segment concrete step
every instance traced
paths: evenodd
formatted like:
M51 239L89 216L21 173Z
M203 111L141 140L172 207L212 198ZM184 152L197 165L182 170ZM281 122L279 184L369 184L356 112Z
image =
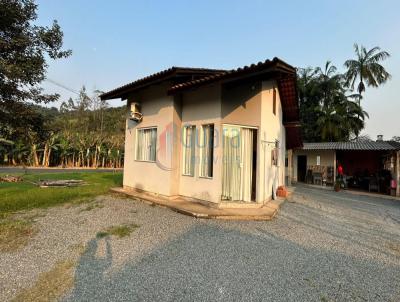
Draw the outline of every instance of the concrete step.
M165 196L150 193L141 191L129 190L120 187L118 188L112 188L111 191L117 193L125 195L132 198L138 199L152 205L156 205L166 207L176 212L186 215L198 218L209 219L240 220L259 220L264 221L273 219L276 215L281 205L285 200L281 199L275 200L259 208L218 208L210 207L182 196L179 198L169 198Z

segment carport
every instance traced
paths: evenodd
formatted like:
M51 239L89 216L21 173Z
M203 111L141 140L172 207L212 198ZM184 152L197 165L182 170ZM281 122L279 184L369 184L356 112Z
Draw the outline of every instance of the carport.
M333 185L336 179L337 165L340 163L343 167L345 183L347 188L362 190L400 196L400 189L399 185L400 179L400 142L379 140L377 141L339 142L309 143L305 143L302 148L294 150L293 155L293 174L292 181L324 185Z

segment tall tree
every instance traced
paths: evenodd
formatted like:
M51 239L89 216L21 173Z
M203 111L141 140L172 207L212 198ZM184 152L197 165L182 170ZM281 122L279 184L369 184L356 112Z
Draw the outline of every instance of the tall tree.
M35 25L34 23L37 18L37 6L33 0L0 0L0 130L7 125L13 125L18 122L15 117L20 118L22 113L28 114L31 112L24 108L27 102L46 103L56 100L59 96L56 94L45 94L39 84L44 80L48 66L46 59L48 57L53 60L67 57L71 54L70 50L62 50L63 38L63 34L58 24L55 20L52 25L48 27Z
M380 50L380 47L374 47L368 51L364 46L359 46L358 44L354 44L354 50L357 58L345 61L344 65L347 70L345 74L346 81L345 83L346 87L349 87L354 90L355 83L358 79L357 91L360 96L359 101L361 100L361 96L367 86L376 87L386 82L391 76L380 63L391 56L387 51Z
M322 141L344 141L349 140L353 135L357 136L364 127L364 121L368 114L364 111L358 103L353 101L354 95L346 95L347 91L344 85L344 78L342 74L338 73L336 68L329 60L323 68L311 68L299 69L298 87L300 102L300 116L302 124L303 136L304 140L309 142Z

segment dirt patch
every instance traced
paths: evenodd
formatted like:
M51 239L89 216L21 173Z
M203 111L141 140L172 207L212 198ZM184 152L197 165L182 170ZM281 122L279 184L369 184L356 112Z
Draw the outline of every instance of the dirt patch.
M82 212L86 211L90 211L94 209L99 208L99 209L104 207L104 205L100 203L96 202L93 202L89 204L85 207L80 210Z
M115 198L122 199L126 200L127 199L135 200L140 201L140 200L136 198L130 197L125 194L117 192L112 192L108 193L108 196Z
M65 294L69 289L73 287L74 282L73 271L74 266L75 268L75 264L72 260L68 260L63 262L59 262L53 269L40 275L36 283L30 288L24 290L13 299L13 301L54 301L59 297Z
M30 239L37 233L37 229L33 226L33 222L31 220L15 219L5 219L0 222L0 252L13 252L27 245Z
M120 238L122 238L128 236L135 230L140 226L136 224L123 224L125 225L113 226L112 226L108 228L104 231L98 232L96 236L98 238L103 238L110 235L116 236Z
M395 254L399 255L400 257L400 244L398 243L389 243L388 246L389 249L395 252Z
M32 287L22 290L12 301L22 301L26 302L35 301L54 301L63 296L71 289L73 288L75 280L74 277L74 271L79 257L84 251L83 245L76 245L74 249L72 258L57 263L51 270L40 274L36 282Z

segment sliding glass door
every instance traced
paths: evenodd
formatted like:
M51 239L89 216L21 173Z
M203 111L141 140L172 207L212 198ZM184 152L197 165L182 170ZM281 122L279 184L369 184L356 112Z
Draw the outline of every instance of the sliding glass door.
M257 130L253 128L228 125L223 125L223 175L222 196L222 200L229 201L244 201L249 202L255 199L255 173L256 147L256 136Z

